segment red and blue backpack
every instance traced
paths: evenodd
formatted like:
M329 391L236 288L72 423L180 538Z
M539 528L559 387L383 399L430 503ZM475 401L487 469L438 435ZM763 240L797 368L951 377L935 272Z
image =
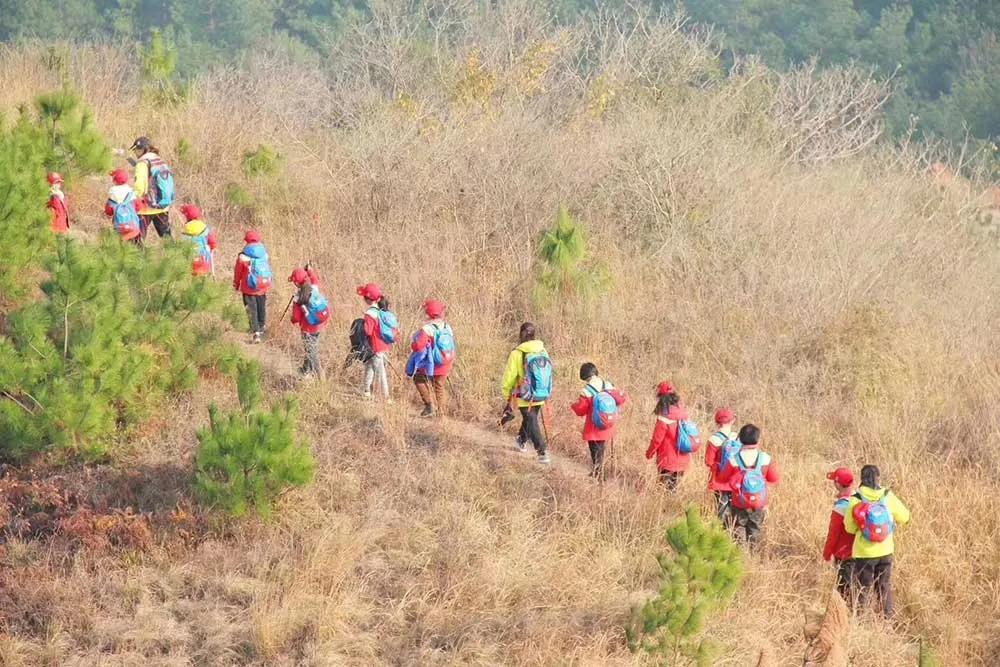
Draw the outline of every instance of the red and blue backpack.
M327 322L330 317L330 313L327 300L321 293L317 285L312 285L309 300L305 305L305 312L306 322L311 326L315 326Z
M695 423L686 419L682 419L677 421L677 434L676 447L678 452L682 454L690 454L695 452L700 448L701 444L699 429Z
M893 533L895 529L895 522L885 500L890 490L886 489L878 500L870 501L859 492L853 494L859 501L852 510L852 516L859 528L860 534L868 541L874 543L881 543L888 539Z
M767 506L768 502L767 484L762 471L770 462L770 458L765 452L759 452L754 467L747 467L741 456L737 455L734 460L743 472L739 486L735 493L738 497L742 506L753 511L762 510Z
M434 330L433 345L433 360L435 365L441 365L452 362L455 358L456 350L454 336L451 327L447 324L443 324L442 326L432 325Z
M738 439L727 435L720 430L716 435L722 436L724 442L719 446L718 473L724 473L739 465L737 457L742 445Z
M617 403L613 395L609 393L607 383L603 383L601 390L596 389L594 386L588 383L585 387L592 400L591 415L591 419L594 426L601 430L606 430L616 424L620 413Z
M141 223L135 208L134 202L136 198L134 192L130 191L121 203L110 199L113 209L113 215L112 219L114 228L121 236L131 235L135 232L141 232Z

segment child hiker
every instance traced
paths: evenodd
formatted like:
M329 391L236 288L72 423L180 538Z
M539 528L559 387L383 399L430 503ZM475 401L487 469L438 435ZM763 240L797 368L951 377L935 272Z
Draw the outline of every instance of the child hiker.
M735 537L743 537L751 547L758 543L765 519L770 495L768 486L776 485L779 480L778 471L770 455L759 448L761 437L760 429L752 424L746 424L739 431L740 450L735 454L735 464L722 473L724 480L728 482L731 490L732 520L732 528Z
M140 247L142 246L141 222L138 214L137 199L134 191L128 184L129 176L125 170L118 169L111 172L112 183L105 206L105 214L111 219L115 230L123 241L129 241Z
M238 254L234 268L233 288L241 293L244 305L248 315L252 344L260 343L263 339L266 326L266 300L273 278L267 251L262 243L260 233L251 230L246 232L244 239L245 245L242 251Z
M387 354L399 336L397 317L389 309L388 301L379 286L373 282L357 287L357 294L363 298L366 308L364 315L364 330L373 354L365 363L365 370L362 388L362 394L365 399L371 399L373 386L377 379L381 396L387 401L391 398L387 370Z
M657 403L654 413L656 417L656 424L645 457L650 460L655 454L657 468L660 480L668 491L675 491L681 478L690 466L691 455L700 447L700 436L693 422L689 421L686 410L682 405L675 388L670 382L661 382L657 389Z
M50 193L47 205L51 215L51 222L50 227L52 231L57 234L64 234L68 232L70 224L69 222L68 207L66 196L62 189L64 181L62 175L56 172L52 172L47 175L47 181L50 186Z
M614 388L612 384L600 377L596 365L590 362L581 365L579 377L585 384L578 398L570 407L575 414L584 418L583 439L588 445L592 463L591 477L603 479L606 444L614 439L620 408L627 400L625 393Z
M825 561L833 560L837 568L837 590L849 605L852 601L853 564L852 555L854 536L845 530L845 516L854 488L854 475L848 468L838 468L827 474L827 478L833 482L836 496L830 518L827 537L822 555Z
M541 411L545 402L550 398L552 389L552 363L542 341L538 339L535 324L526 322L521 325L519 332L519 344L509 353L501 384L501 391L506 402L501 422L505 422L513 412L515 402L522 419L520 429L515 441L515 446L519 452L525 452L527 442L531 440L540 464L550 464L550 458L547 452L547 444L541 421Z
M187 221L183 230L183 235L195 246L195 256L192 262L192 275L201 276L214 274L214 251L217 246L216 236L203 220L200 208L192 204L185 204L179 208Z
M421 417L429 417L435 414L434 402L439 415L444 413L447 397L446 382L453 365L455 357L455 343L453 331L444 319L445 306L441 301L431 300L424 303L424 310L429 320L413 336L411 342L411 354L406 367L407 376L412 378L424 406L421 413Z
M321 294L318 276L308 263L304 268L295 268L288 280L296 286L297 292L292 298L291 323L299 325L305 354L302 366L298 370L303 377L314 375L322 380L323 374L318 352L320 331L329 323L330 312L326 298Z
M715 412L716 432L707 440L705 454L705 464L709 469L708 489L714 493L718 516L726 524L730 516L730 504L731 490L728 483L724 481L723 476L726 471L726 466L733 465L733 456L739 448L739 442L733 427L735 419L733 412L727 408L721 408Z

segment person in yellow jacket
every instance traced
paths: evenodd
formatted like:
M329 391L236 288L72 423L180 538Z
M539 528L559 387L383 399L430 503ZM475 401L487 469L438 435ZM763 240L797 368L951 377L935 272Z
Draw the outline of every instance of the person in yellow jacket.
M174 195L170 168L160 156L159 151L148 137L140 136L130 147L136 158L127 160L134 166L134 189L140 201L139 215L142 221L142 234L144 239L151 223L160 238L172 237L169 216L169 203L164 206L162 202L171 202ZM157 192L153 174L162 170L166 175L170 186L170 192Z
M547 445L541 422L541 411L546 400L551 396L552 384L552 364L542 341L537 338L536 328L533 323L527 322L520 325L519 344L509 354L501 385L502 394L506 402L501 424L512 419L515 405L520 413L522 421L515 443L517 450L525 452L527 441L531 441L541 464L550 464L550 458L547 452Z
M844 528L847 533L855 536L852 549L859 606L867 606L874 591L882 612L887 617L894 615L894 604L891 580L894 549L894 533L897 527L908 523L911 517L909 510L890 490L879 487L880 471L875 465L865 465L861 471L861 485L856 493L851 496L844 517Z

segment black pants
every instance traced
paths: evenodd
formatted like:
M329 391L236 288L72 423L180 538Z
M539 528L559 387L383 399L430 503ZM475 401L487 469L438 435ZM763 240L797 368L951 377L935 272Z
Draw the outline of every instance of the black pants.
M603 473L603 469L606 446L606 441L588 441L588 445L592 462L592 471L591 476L600 477Z
M322 378L323 375L319 357L319 342L320 332L312 333L301 332L305 355L302 365L299 370L302 375L314 374Z
M717 514L724 525L729 526L732 522L731 492L715 491L714 493L716 504L716 508Z
M876 597L877 607L885 617L892 617L894 613L894 601L891 580L893 557L889 555L881 558L853 559L854 566L855 582L857 586L858 604L862 608L868 606L872 603L872 592Z
M519 408L522 419L518 437L522 443L531 441L538 455L543 455L546 451L547 446L540 422L540 418L541 404L536 406L524 407Z
M836 561L837 569L837 581L836 586L837 590L847 603L852 604L852 592L854 576L854 561L850 559Z
M684 473L664 470L659 470L659 479L664 485L667 490L672 492L676 490Z
M152 224L160 238L167 237L172 237L169 219L169 211L164 211L163 213L147 215L140 215L141 223L142 237L145 238L150 224Z
M732 508L733 524L733 534L735 539L744 539L749 545L753 546L758 543L766 516L766 510L752 510L736 508Z
M262 333L266 325L266 294L258 295L249 295L243 294L243 301L248 315L251 333Z

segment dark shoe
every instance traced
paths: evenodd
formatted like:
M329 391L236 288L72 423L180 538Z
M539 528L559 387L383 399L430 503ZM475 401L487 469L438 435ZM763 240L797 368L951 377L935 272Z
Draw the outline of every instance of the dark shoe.
M430 417L434 415L434 411L432 405L425 405L419 416L422 417Z

